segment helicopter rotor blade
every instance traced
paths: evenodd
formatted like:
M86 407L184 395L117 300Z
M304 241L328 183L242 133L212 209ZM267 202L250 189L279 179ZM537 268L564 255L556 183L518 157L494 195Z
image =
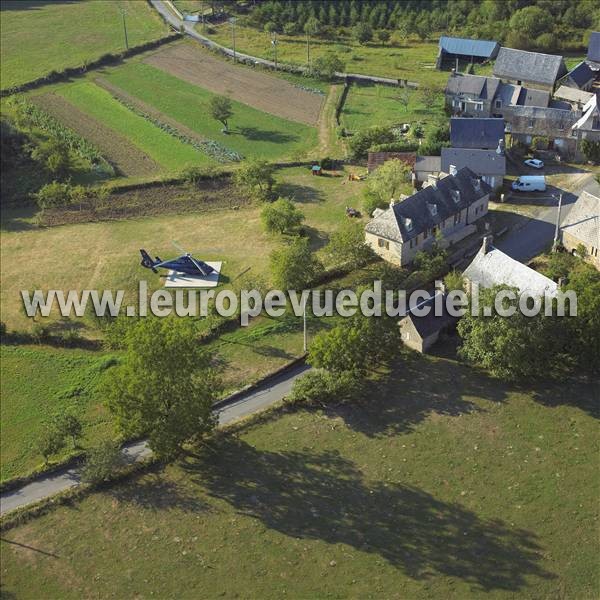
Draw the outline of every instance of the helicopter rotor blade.
M189 255L191 253L189 253L182 248L175 240L172 240L172 243L176 249L177 249L185 255Z
M188 254L187 256L196 267L199 271L202 274L204 271L196 260L190 255L192 254Z

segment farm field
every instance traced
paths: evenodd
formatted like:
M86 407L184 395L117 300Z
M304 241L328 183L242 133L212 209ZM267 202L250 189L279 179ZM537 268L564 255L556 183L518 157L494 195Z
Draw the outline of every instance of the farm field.
M296 86L277 77L264 72L233 64L226 60L217 57L193 43L172 44L149 55L144 62L186 81L203 88L215 94L226 95L239 102L285 119L314 126L318 119L323 100L323 96L305 91Z
M54 70L59 71L67 67L78 67L107 53L125 51L125 46L120 8L125 9L129 46L134 46L169 35L168 28L147 3L134 0L90 0L82 2L10 1L2 0L0 17L2 44L0 67L2 71L2 90L37 78ZM43 31L51 31L52 35L44 35Z
M44 463L35 445L46 420L66 410L71 411L80 418L84 426L85 436L81 443L84 447L104 437L115 435L109 417L96 393L96 385L104 370L110 363L106 355L80 350L62 349L33 345L21 346L2 344L0 348L0 357L2 365L1 392L2 399L1 408L2 433L1 440L1 480L21 475ZM57 458L63 458L73 450L70 445Z
M437 95L434 103L428 106L425 105L418 91L412 90L403 91L390 87L377 85L369 86L353 84L350 89L341 114L341 121L343 126L350 131L356 131L368 127L378 125L391 125L405 123L415 124L420 121L424 126L426 134L428 128L437 123L443 123L446 119L444 111L444 95ZM408 105L404 106L398 98L401 93L408 93Z
M571 382L537 388L513 388L448 359L414 356L374 384L365 403L322 411L292 409L269 416L209 443L212 451L203 450L174 465L140 476L5 532L2 542L4 591L26 598L58 598L105 597L117 588L121 596L194 597L324 597L497 598L594 597L598 584L598 540L592 523L598 519L598 449L591 387Z
M167 118L173 119L206 139L214 140L223 146L239 153L246 157L257 157L274 160L304 155L317 144L317 131L314 127L280 118L272 114L260 111L234 99L236 95L232 94L233 115L229 121L230 134L222 133L223 125L211 117L209 113L208 103L214 95L203 88L173 76L148 64L140 62L133 62L106 74L107 81L152 107ZM318 98L315 94L309 94Z
M332 51L338 54L346 64L346 72L374 75L405 79L425 85L444 87L449 73L436 70L435 65L438 48L437 42L422 42L406 39L401 47L377 44L362 46L352 39L346 38L338 42L332 42L320 39L313 39L311 43L311 60ZM248 27L236 26L236 49L240 52L267 59L274 60L270 34ZM302 65L306 65L307 59L306 40L305 36L296 36L278 35L278 60L283 63ZM231 26L227 23L212 26L213 33L203 32L206 36L227 47L231 47ZM202 25L197 25L197 30L202 33Z
M84 81L60 87L57 93L74 105L83 112L123 136L166 170L172 172L178 172L188 165L206 164L212 162L207 155L182 142L135 113L112 97L110 93L90 81Z

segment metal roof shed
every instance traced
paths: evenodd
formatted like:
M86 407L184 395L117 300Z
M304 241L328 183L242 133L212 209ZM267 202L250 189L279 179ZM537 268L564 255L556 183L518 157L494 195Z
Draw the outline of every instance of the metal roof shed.
M498 42L492 41L461 38L442 36L439 41L439 46L440 50L443 54L463 57L468 58L493 59L498 53L500 46Z

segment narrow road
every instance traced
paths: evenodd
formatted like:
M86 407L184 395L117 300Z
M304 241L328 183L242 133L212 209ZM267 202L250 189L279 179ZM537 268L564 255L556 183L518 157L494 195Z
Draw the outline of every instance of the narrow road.
M302 363L278 375L268 379L262 384L250 391L235 395L218 403L215 407L215 411L218 416L219 425L226 425L239 419L264 410L279 401L291 391L293 382L311 368ZM0 494L0 514L5 514L16 509L36 502L79 485L81 481L79 468L66 468L47 475L42 475L34 481L16 489ZM135 463L150 456L152 452L144 440L124 445L122 450L127 464Z

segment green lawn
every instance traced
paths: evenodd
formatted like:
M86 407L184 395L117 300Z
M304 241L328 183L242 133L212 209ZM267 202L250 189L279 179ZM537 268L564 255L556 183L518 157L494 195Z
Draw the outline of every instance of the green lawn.
M155 12L146 3L135 0L91 0L79 2L3 1L0 16L2 44L1 61L1 85L3 89L29 81L55 70L61 70L67 67L77 67L106 53L123 51L125 47L120 7L125 10L129 45L133 46L165 36L170 32Z
M297 410L274 416L211 444L211 449L161 470L90 496L72 506L58 508L2 535L3 589L22 598L106 597L118 590L119 597L378 598L595 598L598 590L598 539L594 525L598 518L598 453L597 420L589 413L593 387L571 383L519 388L509 387L450 360L418 357L399 367L389 380L373 385L363 405L320 411Z
M366 74L405 79L425 85L444 86L450 73L436 70L435 65L438 49L437 42L420 42L410 39L404 40L401 47L371 43L363 47L353 39L345 38L338 42L314 39L311 46L311 60L333 50L346 62L346 72ZM274 60L271 42L271 34L251 28L237 25L236 30L236 50L255 56ZM307 61L306 36L278 35L278 60L282 63L306 65ZM232 42L231 27L227 22L213 27L214 34L204 34L221 44L230 47ZM197 25L198 31L202 32L202 25Z
M110 95L110 93L89 81L84 81L58 88L58 93L87 114L101 122L108 127L123 135L167 170L173 172L179 172L187 165L212 163L207 155L186 144L160 129L152 123L134 113Z
M274 160L278 160L286 157L304 154L316 145L317 132L315 128L287 120L262 112L242 103L232 101L234 115L230 120L230 134L222 134L223 125L210 116L209 101L214 96L211 92L170 75L159 69L141 62L132 62L110 71L107 75L107 79L132 95L151 105L163 113L195 131L207 139L211 139L248 157L257 157Z
M448 120L444 112L444 97L440 93L432 105L426 107L419 92L414 90L403 90L377 85L373 86L353 85L350 89L341 114L342 125L352 132L368 127L378 125L398 125L404 123L409 123L413 125L417 122L422 122L426 129L435 123L442 123ZM404 93L408 94L408 106L403 104L397 99Z
M44 461L35 448L35 444L46 420L56 414L71 409L84 423L85 435L82 445L87 445L102 437L114 434L110 420L96 392L96 386L100 376L109 363L107 356L79 350L59 349L41 346L13 346L1 344L0 357L2 365L1 392L2 399L1 408L2 433L1 440L1 479L22 475L41 465ZM71 444L57 458L62 458L72 451Z

